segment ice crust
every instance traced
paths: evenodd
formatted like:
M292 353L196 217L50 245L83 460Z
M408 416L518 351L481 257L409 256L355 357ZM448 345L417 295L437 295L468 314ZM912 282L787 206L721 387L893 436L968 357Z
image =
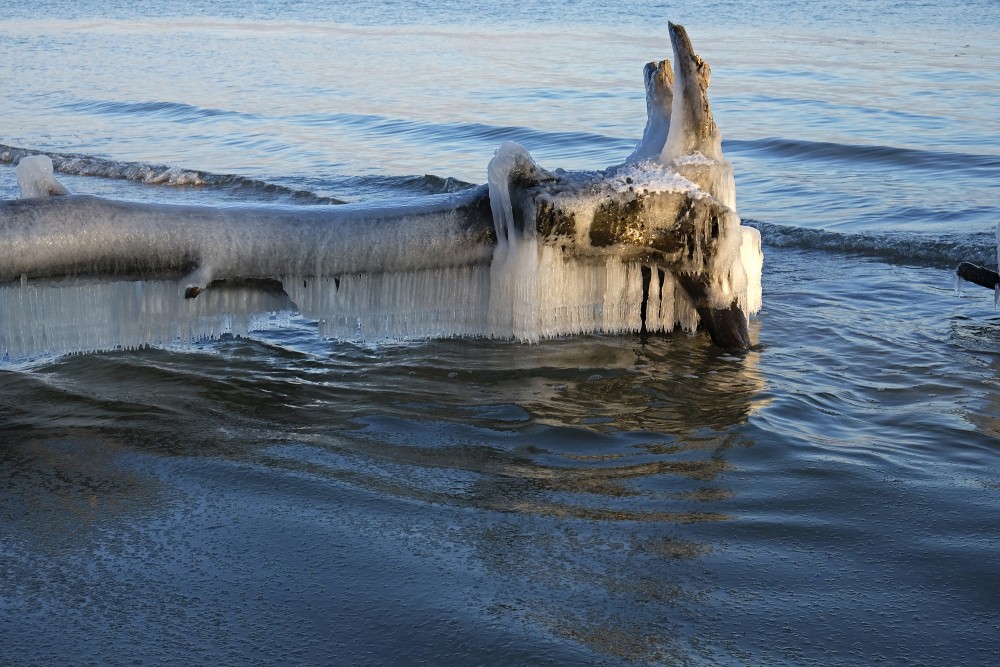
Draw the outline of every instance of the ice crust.
M510 182L520 173L544 174L524 148L510 141L499 147L488 169L491 207L498 241L488 264L414 271L353 273L319 279L296 275L283 277L284 288L303 314L318 321L321 334L332 338L363 341L454 336L509 338L531 342L567 334L638 332L642 327L643 267L651 272L646 328L651 331L671 331L678 327L693 333L699 316L671 273L663 268L638 261L626 261L613 254L602 257L580 257L564 253L559 247L543 243L533 226L518 226L511 201ZM623 170L608 182L608 187L624 191L630 187L669 189L689 194L697 190L693 184L664 169L648 169L638 166ZM579 195L575 210L571 202L564 205L583 219L597 208L593 195ZM750 238L760 242L752 228Z
M515 220L510 191L512 178L545 175L524 148L507 142L499 148L488 170L497 244L490 249L464 240L452 208L336 206L341 222L275 219L275 211L220 210L204 221L185 208L126 205L92 198L57 198L51 205L65 206L65 213L50 216L66 225L59 244L29 245L17 250L18 235L8 230L8 241L15 245L6 269L19 257L43 264L63 264L83 273L111 269L101 252L122 257L150 246L159 248L157 256L139 256L137 262L178 267L199 259L199 269L179 281L57 281L26 278L0 288L0 353L11 359L46 354L161 345L184 345L230 333L240 335L282 321L277 314L296 310L318 322L322 337L360 341L475 336L533 341L567 334L636 332L642 328L643 271L649 276L645 327L650 332L697 329L699 315L674 274L664 266L627 258L613 251L603 255L572 255L538 237L534 226ZM748 315L761 309L761 235L731 213L725 216L719 250L711 259L710 297L721 308L735 300ZM561 205L581 221L591 220L599 202L608 194L675 192L691 199L712 197L690 180L652 159L592 176L603 190L596 192L567 177ZM283 300L254 289L235 290L207 289L196 299L180 298L188 285L240 273L277 275L288 297ZM466 202L468 194L451 200L449 206ZM446 255L455 258L454 266L443 266ZM577 234L587 237L586 223ZM158 234L171 236L155 243ZM36 172L44 182L45 168Z
M562 254L557 246L541 243L534 228L517 229L507 185L521 173L543 173L523 147L508 141L499 148L489 167L490 187L498 239L490 274L489 336L508 335L528 341L573 333L597 332L610 333L636 332L642 328L643 268L651 275L646 305L646 330L651 331L671 331L678 327L692 333L697 327L700 316L670 270L658 265L624 259L614 253L599 259ZM754 314L761 309L761 277L763 260L759 231L739 224L739 218L733 213L726 217L718 252L709 260L712 307L726 308L735 300L747 314ZM583 224L577 231L577 243L582 245L601 199L599 187L621 194L639 191L648 193L677 192L692 198L711 196L693 182L656 161L644 160L626 165L609 174L600 174L599 186L567 188L568 197L558 200L561 208ZM702 256L694 255L691 264L702 264ZM721 180L732 179L731 167ZM726 190L734 200L733 188Z
M3 361L15 361L49 355L121 349L134 349L146 346L188 346L227 334L244 335L251 331L278 327L286 324L295 307L285 295L269 293L254 289L212 290L193 300L178 299L176 281L119 281L66 279L31 281L0 287L0 355Z
M68 194L68 190L54 177L52 159L46 155L35 155L22 158L14 169L22 198L34 198L63 195Z

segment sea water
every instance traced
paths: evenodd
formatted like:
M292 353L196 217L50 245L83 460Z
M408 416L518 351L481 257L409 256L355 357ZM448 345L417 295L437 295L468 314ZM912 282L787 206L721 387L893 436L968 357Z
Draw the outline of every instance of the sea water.
M318 205L451 191L486 181L489 158L504 140L522 143L543 168L597 169L621 162L633 151L645 124L643 64L670 56L666 21L682 23L713 71L709 95L735 175L738 213L761 231L765 255L763 309L750 325L756 348L745 356L726 355L700 335L573 336L527 344L465 338L372 346L323 340L318 322L295 315L246 336L241 322L219 339L180 346L45 358L0 372L0 653L1 664L721 664L988 664L1000 660L1000 323L989 290L953 291L953 268L961 259L995 267L1000 200L1000 15L995 2L687 3L365 3L208 1L185 3L44 0L0 6L0 197L18 195L13 166L20 154L53 153L59 178L71 191L145 202Z

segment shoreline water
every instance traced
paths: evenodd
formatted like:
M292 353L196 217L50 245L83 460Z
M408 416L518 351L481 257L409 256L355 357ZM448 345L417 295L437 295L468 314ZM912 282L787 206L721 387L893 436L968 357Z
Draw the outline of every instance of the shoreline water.
M485 182L486 163L501 140L520 137L545 168L603 168L629 154L643 128L642 63L666 55L666 19L684 22L713 69L711 99L736 176L738 213L764 232L764 309L750 325L756 348L742 358L720 352L702 335L568 337L529 345L469 339L366 345L321 340L315 323L295 316L274 329L189 346L64 356L0 375L0 663L35 664L415 664L685 664L866 665L879 660L923 664L989 664L1000 659L997 529L1000 504L1000 321L986 289L954 293L955 259L995 265L1000 133L994 114L1000 57L992 4L928 7L850 3L821 11L778 2L750 4L738 14L712 3L650 20L645 4L611 17L603 4L548 5L529 29L526 6L472 9L442 2L380 18L371 7L301 3L292 18L236 2L203 2L200 16L177 24L173 5L50 1L45 21L28 5L0 9L0 82L9 93L0 145L103 159L106 172L61 175L71 191L144 201L296 206L408 196ZM121 178L139 163L167 166L175 185ZM16 196L11 164L0 164L0 197ZM202 184L175 184L196 173Z

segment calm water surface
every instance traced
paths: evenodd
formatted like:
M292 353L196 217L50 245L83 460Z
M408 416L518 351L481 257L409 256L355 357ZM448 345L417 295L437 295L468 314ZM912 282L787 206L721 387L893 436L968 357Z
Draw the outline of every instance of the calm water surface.
M456 3L201 2L196 8L159 2L51 1L0 7L0 197L18 196L12 166L23 152L52 152L70 190L143 201L315 205L448 191L485 181L486 163L502 140L517 140L546 167L603 168L629 154L644 126L642 63L669 55L665 21L683 22L713 70L711 101L737 174L738 212L762 230L765 244L764 310L750 325L757 348L743 358L722 354L703 335L575 337L528 345L473 339L358 346L320 339L302 317L271 330L183 347L70 356L0 369L0 663L5 665L542 664L988 665L1000 661L1000 324L987 290L953 291L953 266L963 258L994 266L1000 205L1000 13L995 2L697 3L505 3L501 9Z

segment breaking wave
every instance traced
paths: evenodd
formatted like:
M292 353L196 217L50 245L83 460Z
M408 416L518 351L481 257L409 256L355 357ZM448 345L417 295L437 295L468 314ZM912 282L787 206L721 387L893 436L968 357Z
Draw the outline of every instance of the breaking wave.
M318 194L307 188L298 188L233 174L218 174L197 170L138 162L119 161L85 155L36 150L0 144L0 164L16 164L21 158L42 154L50 156L57 172L71 175L133 181L151 185L215 188L259 200L285 200L302 204L342 204L348 200ZM332 176L317 184L321 189L350 192L350 200L367 200L392 196L405 196L452 193L478 185L455 178L424 174L401 176L367 175L345 176Z
M479 185L450 177L442 177L432 174L397 176L371 175L336 177L337 184L343 191L350 192L353 198L361 201L381 199L391 196L401 197L421 195L454 193Z
M951 268L963 261L989 266L995 265L997 258L996 236L990 232L959 234L922 234L911 232L844 233L775 224L753 220L743 220L744 224L757 228L761 233L763 245L772 247L802 249L871 257L888 263L922 267Z
M49 156L52 160L54 170L64 174L133 181L154 185L205 187L252 193L267 199L285 199L308 204L335 204L346 203L340 199L318 195L310 191L293 188L265 181L232 174L216 174L208 172L148 163L119 161L85 155L35 150L0 144L0 163L15 164L24 157L42 154Z

